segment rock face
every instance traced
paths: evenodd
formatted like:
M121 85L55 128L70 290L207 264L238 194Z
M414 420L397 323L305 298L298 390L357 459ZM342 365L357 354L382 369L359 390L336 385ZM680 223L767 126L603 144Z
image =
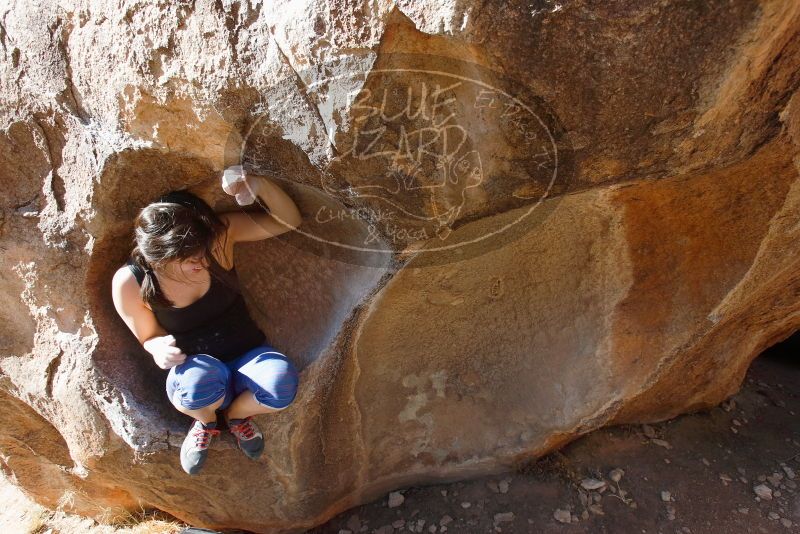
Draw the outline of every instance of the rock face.
M561 2L308 1L274 2L42 2L18 0L2 9L0 77L0 172L5 190L0 221L0 399L0 463L4 472L42 504L109 519L126 509L157 507L198 526L296 533L405 485L445 481L508 470L604 425L661 420L714 405L738 390L749 363L762 349L789 336L800 324L800 4L789 0ZM177 449L190 422L167 404L164 376L114 312L110 279L130 251L133 218L155 195L187 186L221 211L238 208L218 185L220 170L238 162L281 183L305 214L301 228L273 239L237 245L235 259L252 313L274 343L302 369L299 394L290 409L258 419L267 437L267 454L256 464L244 458L229 437L218 441L200 478L181 472Z

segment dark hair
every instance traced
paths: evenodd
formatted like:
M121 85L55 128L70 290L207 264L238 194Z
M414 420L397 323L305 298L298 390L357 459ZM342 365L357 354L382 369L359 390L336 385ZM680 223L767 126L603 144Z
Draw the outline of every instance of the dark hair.
M205 201L186 190L178 190L161 196L140 211L134 222L134 247L131 254L131 260L145 272L140 291L143 300L150 305L157 304L170 307L175 305L161 292L153 270L160 270L167 262L175 260L182 261L201 254L211 275L223 279L217 271L216 262L212 255L211 250L216 238L222 233L227 241L227 226Z

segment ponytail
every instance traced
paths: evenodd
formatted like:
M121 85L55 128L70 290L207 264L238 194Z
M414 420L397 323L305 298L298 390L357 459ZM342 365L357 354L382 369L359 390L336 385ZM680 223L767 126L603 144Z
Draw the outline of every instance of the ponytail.
M152 268L145 259L137 245L133 248L132 257L134 265L144 273L140 288L140 293L142 300L152 307L155 303L164 306L171 306L172 304L161 292L155 275Z

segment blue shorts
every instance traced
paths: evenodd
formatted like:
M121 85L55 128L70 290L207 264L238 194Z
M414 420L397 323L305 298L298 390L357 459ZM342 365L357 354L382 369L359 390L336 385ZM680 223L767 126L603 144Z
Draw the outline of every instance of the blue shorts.
M296 397L298 382L298 372L287 357L269 345L259 345L229 362L223 362L208 354L197 354L188 356L184 362L170 369L166 383L166 390L171 403L178 400L183 407L190 410L198 409L211 405L224 396L225 400L219 409L227 408L238 395L249 388L258 403L274 409L285 409Z

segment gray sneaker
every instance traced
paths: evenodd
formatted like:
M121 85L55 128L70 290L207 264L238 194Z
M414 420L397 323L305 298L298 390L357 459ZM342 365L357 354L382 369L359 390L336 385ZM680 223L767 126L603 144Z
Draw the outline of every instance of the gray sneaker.
M195 420L186 437L183 442L180 453L180 457L181 465L185 472L191 475L197 474L200 470L205 462L212 437L221 433L216 428L216 422L205 425L200 420Z
M256 459L260 456L264 449L264 441L263 436L258 426L253 422L251 416L243 419L234 419L228 420L228 425L231 432L237 439L238 444L240 448L249 458Z

